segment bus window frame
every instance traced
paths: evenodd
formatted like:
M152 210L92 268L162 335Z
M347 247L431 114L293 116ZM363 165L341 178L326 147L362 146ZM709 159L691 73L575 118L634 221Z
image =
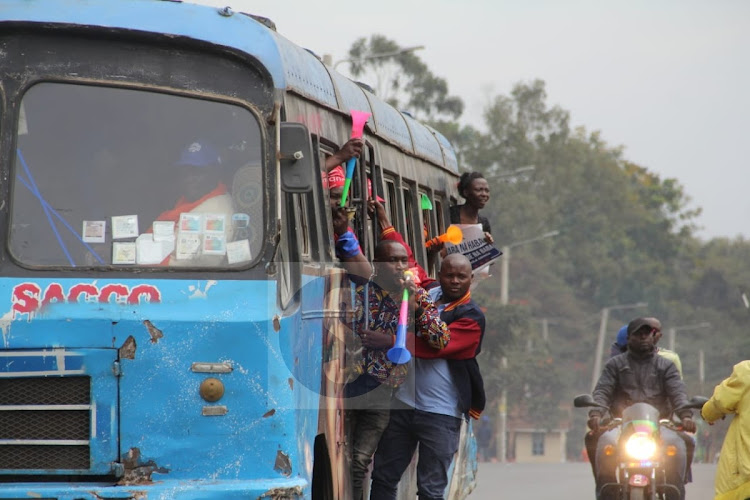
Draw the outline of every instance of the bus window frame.
M352 183L354 189L352 201L357 209L358 222L354 228L360 241L360 246L363 250L370 261L374 253L374 247L379 238L379 233L377 225L373 226L373 222L369 216L368 211L368 205L369 193L367 187L367 182L371 177L373 171L377 171L377 167L375 163L375 152L373 144L366 140L364 140L363 154L357 161L358 164L354 174L355 178Z
M372 180L372 192L370 196L378 197L379 196L387 201L380 203L388 206L388 202L385 193L382 189L382 182L384 178L382 169L380 165L373 164L372 170L368 167L368 178ZM374 247L380 240L380 236L382 232L380 226L380 222L377 217L377 211L372 216L368 218L368 222L370 225L370 234L372 234L372 253L369 255L374 255ZM388 207L384 205L384 209L387 211Z
M321 179L321 190L323 205L325 208L322 222L326 227L321 228L322 244L328 251L321 250L320 256L326 256L326 261L332 263L336 261L335 252L333 228L333 222L331 214L330 201L327 178L328 174L326 167L326 160L333 155L338 148L335 143L321 136L313 135L313 148L320 163ZM325 175L325 182L322 181Z
M86 50L76 51L75 46L83 42L64 37L58 54L64 54L76 72L60 70L58 66L47 65L47 57L34 54L52 54L39 49L37 40L28 48L30 61L25 63L32 77L16 82L7 89L0 80L0 98L3 108L0 124L4 131L11 125L13 138L2 147L5 158L14 158L18 142L18 128L20 112L6 112L6 104L15 104L15 109L20 109L22 100L30 89L40 83L87 86L145 92L219 103L239 107L249 113L258 124L263 193L262 208L264 222L259 229L263 232L259 238L262 243L259 249L251 249L253 255L251 260L241 265L213 267L199 266L185 266L177 269L166 266L141 265L129 266L111 264L91 266L87 265L35 264L18 259L9 249L10 229L4 230L6 262L19 270L51 272L89 272L93 270L104 273L109 277L129 277L137 273L167 273L171 276L257 272L260 263L271 254L272 246L268 242L268 235L276 231L271 200L272 193L265 188L275 182L273 169L266 168L271 156L273 135L269 133L264 103L256 102L254 94L241 92L236 94L227 90L228 86L235 90L230 82L237 79L237 72L245 78L257 74L260 83L268 83L266 75L255 65L246 60L214 79L218 83L207 88L183 88L171 85L171 79L158 77L142 80L141 71L118 71L107 65L105 69L123 75L121 79L95 76L105 70L97 65L104 51L108 51L109 42L102 43L96 50L90 49L97 44L86 44ZM190 69L196 61L204 61L217 57L217 52L209 55L204 51L183 49L181 53L189 61L179 68L178 75L196 76ZM170 46L159 52L154 58L170 58L178 49ZM14 160L7 160L3 168L12 178L16 167ZM5 198L9 201L14 180L6 184L2 191ZM137 41L123 42L125 48L142 47L144 43ZM3 217L9 228L13 204ZM39 38L50 38L47 33ZM227 58L220 55L219 59L223 61ZM6 268L5 272L16 272ZM128 66L121 64L118 69Z
M285 311L291 311L300 304L299 295L301 286L302 262L299 245L298 245L296 217L298 212L298 203L299 199L295 193L282 193L282 198L280 219L282 226L275 262L277 263L277 270L279 274L278 297L280 308Z
M404 230L401 234L407 244L414 250L417 239L415 234L416 226L420 226L420 233L422 223L421 210L417 210L417 201L415 197L418 189L416 183L410 182L401 178L401 186L402 208L404 216Z
M431 254L427 252L424 244L425 240L441 233L436 233L436 217L434 203L432 210L426 209L422 209L421 204L422 196L426 196L431 202L434 198L434 191L426 186L418 186L418 198L420 206L419 211L422 218L419 230L420 239L419 252L420 259L425 263L424 267L430 275L436 275L434 267L434 261ZM424 235L424 225L426 221L428 224L428 234L426 239Z
M384 197L386 200L386 209L390 216L390 222L396 231L402 234L403 226L401 219L402 210L398 194L399 190L397 188L397 177L390 174L384 174L383 176L385 187Z
M449 213L447 209L446 198L445 193L434 192L432 200L433 204L434 219L436 224L435 229L435 233L430 235L430 238L443 234L450 224ZM441 262L440 256L440 252L435 251L428 253L428 262L430 266L430 271L434 272L433 276L436 276Z

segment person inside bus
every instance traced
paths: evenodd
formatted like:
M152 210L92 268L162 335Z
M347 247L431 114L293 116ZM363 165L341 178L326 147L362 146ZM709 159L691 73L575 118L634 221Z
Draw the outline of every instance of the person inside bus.
M355 331L362 343L362 356L355 369L359 376L345 386L347 417L352 437L352 462L351 475L354 499L362 499L364 479L381 436L388 423L393 390L401 384L406 375L406 364L393 364L387 357L387 351L394 346L404 288L409 290L410 325L408 329L434 349L442 349L449 343L450 335L447 325L441 320L438 312L427 292L404 274L408 266L408 257L404 246L394 241L382 241L376 246L374 260L375 275L371 281L358 287L355 296Z
M364 145L362 138L352 138L345 143L344 145L331 155L326 158L326 172L330 172L334 167L341 166L347 162L350 158L355 157L359 158Z
M488 182L480 172L473 171L464 173L460 176L458 184L458 193L466 200L464 204L451 206L449 210L450 216L450 222L454 224L481 224L484 232L486 241L492 245L494 242L491 232L491 227L488 219L478 213L483 208L484 208L490 197L490 191Z
M345 181L343 169L339 165L328 172L328 186L329 190L335 252L336 256L348 274L356 283L369 279L372 274L372 266L365 255L353 230L349 225L349 212L347 207L339 207Z
M363 146L363 140L358 139L351 139L335 152L326 158L327 183L329 194L336 256L350 277L353 277L356 282L368 279L372 273L372 266L362 250L354 231L349 225L349 212L346 207L340 207L345 181L345 173L342 166L351 158L360 156Z
M164 259L161 265L178 266L217 266L226 258L221 254L204 254L201 248L202 240L197 237L203 229L201 220L180 219L183 214L206 214L223 216L223 228L220 220L215 236L219 237L217 245L226 245L230 240L229 228L231 224L233 209L232 199L223 180L223 171L222 159L216 148L207 141L197 140L189 144L181 151L180 156L174 166L174 178L178 198L171 209L166 210L156 217L155 221L170 221L176 223L175 251ZM181 243L190 248L180 248ZM207 237L202 233L201 238Z
M485 327L485 316L479 307L471 298L472 267L467 257L457 252L444 257L438 276L439 286L432 288L429 293L450 331L450 343L443 349L435 349L420 338L415 339L413 364L409 369L406 381L396 390L394 406L389 422L375 453L371 500L391 500L396 498L398 484L418 445L417 482L419 499L442 499L448 482L448 471L458 447L462 418L479 418L485 406L484 386L476 358L480 351Z

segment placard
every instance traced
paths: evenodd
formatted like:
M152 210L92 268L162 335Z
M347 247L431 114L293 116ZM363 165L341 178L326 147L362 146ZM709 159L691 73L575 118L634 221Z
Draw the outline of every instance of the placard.
M486 242L484 232L481 224L455 224L462 230L463 236L463 241L456 245L446 242L445 247L447 254L456 253L462 253L468 258L472 266L472 270L475 270L498 259L503 254L496 247Z

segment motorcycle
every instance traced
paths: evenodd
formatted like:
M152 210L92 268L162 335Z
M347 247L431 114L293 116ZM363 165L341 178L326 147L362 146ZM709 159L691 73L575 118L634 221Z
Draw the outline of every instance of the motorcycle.
M615 493L618 500L664 500L669 495L679 499L683 484L671 484L667 482L666 457L675 455L677 451L675 446L664 446L660 437L661 428L667 428L678 431L682 428L669 419L659 419L659 411L650 404L640 402L627 407L623 412L621 418L612 418L603 422L600 428L603 432L620 427L620 434L615 444L604 444L602 451L605 460L613 460L616 465L615 476L618 482L601 484L601 495ZM574 404L576 408L588 407L601 409L609 412L609 408L597 404L589 394L574 397ZM690 399L687 405L675 410L692 409L700 409L708 398L696 396Z

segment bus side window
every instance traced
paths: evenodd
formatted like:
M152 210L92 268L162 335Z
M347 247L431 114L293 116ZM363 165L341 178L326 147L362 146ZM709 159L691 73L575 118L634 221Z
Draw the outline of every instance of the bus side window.
M413 197L414 191L410 186L406 185L402 189L402 193L404 202L405 230L402 235L407 243L412 249L417 248L415 245L415 227L418 223L419 218L414 206L414 202Z
M445 208L444 197L436 193L433 198L433 213L434 231L428 236L431 238L444 234L448 224L446 224L448 214ZM428 259L429 271L432 276L437 276L437 270L439 269L440 257L439 252L428 252Z
M330 208L331 204L329 188L328 175L326 168L326 160L331 157L337 148L334 143L328 141L319 136L315 142L318 144L318 158L320 163L320 167L322 183L322 206L324 207L323 214L321 218L326 227L323 231L324 236L331 236L323 238L322 242L327 248L321 251L321 255L326 255L326 261L335 261L335 250L332 244L329 244L333 237L333 226Z
M368 229L368 223L367 204L368 196L366 188L369 174L372 170L374 163L374 150L372 144L366 142L356 166L347 199L348 199L347 205L355 210L353 217L350 219L350 223L356 234L363 252L371 258L373 254L373 244L372 231Z
M386 192L385 191L386 209L389 214L391 224L399 233L403 234L403 226L398 211L398 200L396 194L395 180L391 178L385 178Z
M445 209L444 198L441 196L436 194L433 201L436 225L435 232L431 237L437 236L443 234L450 223L446 224L448 217L447 211Z

